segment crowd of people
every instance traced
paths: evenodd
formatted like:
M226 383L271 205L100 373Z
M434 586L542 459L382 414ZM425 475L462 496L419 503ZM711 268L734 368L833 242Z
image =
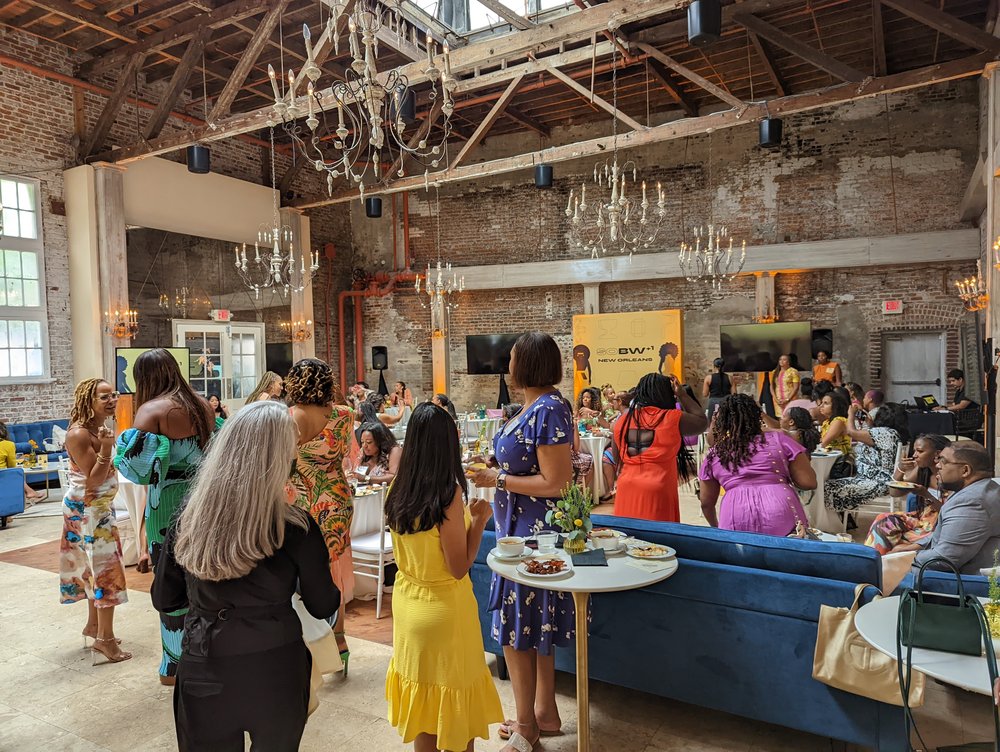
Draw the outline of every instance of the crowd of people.
M608 431L611 443L600 458L588 456L590 471L603 473L618 516L680 523L679 487L696 482L703 516L711 526L777 536L800 535L809 523L800 496L818 486L810 455L819 448L840 452L825 491L829 508L847 514L879 495L908 493L888 486L892 480L913 484L905 511L877 515L866 541L881 553L915 550L918 563L943 554L965 572L989 565L1000 540L1000 486L992 482L992 460L981 444L934 435L909 436L905 411L878 392L842 381L841 368L824 353L810 377L801 378L784 355L769 379L774 416L717 363L701 385L705 405L675 377L652 372L622 392L609 385L586 389L572 402L561 394L563 355L550 335L536 332L520 336L511 353L509 383L522 402L508 405L484 463L465 471L454 405L445 393L419 404L402 381L386 396L357 381L342 395L327 362L302 359L284 376L268 373L244 407L232 414L194 391L167 350L149 350L135 361L136 409L134 424L116 438L107 425L119 398L108 382L93 378L78 384L66 443L70 465L60 557L61 601L89 603L83 639L93 639L93 658L115 663L132 657L114 633L115 608L128 602L120 543L111 508L119 474L148 489L139 565L153 570L152 602L160 615L160 682L173 685L175 719L180 750L239 748L245 731L261 749L296 750L311 708L318 675L349 668L344 607L355 590L350 535L354 485L386 484L385 511L398 570L393 591L393 653L385 683L388 719L417 751L468 750L499 721L504 752L531 752L541 735L560 732L562 722L556 702L554 650L574 642L574 601L566 594L521 585L493 575L489 595L490 637L501 644L513 687L514 713L507 719L483 656L483 643L469 573L491 516L498 536L534 536L568 484L588 482L581 469L580 431ZM334 668L302 634L307 620L324 625L340 659ZM699 467L691 448L704 434L705 450ZM402 420L407 426L402 446L390 428ZM492 506L480 497L482 489L496 489Z

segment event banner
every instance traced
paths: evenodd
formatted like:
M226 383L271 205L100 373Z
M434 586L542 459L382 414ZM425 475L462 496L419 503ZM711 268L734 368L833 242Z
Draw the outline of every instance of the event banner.
M574 398L584 387L610 384L619 392L632 388L643 375L652 372L676 376L683 380L682 346L683 340L683 312L677 309L656 311L584 315L573 316L573 338Z
M122 394L134 394L136 390L133 369L136 359L143 353L154 348L116 348L116 390ZM190 356L188 348L165 348L176 360L185 379L189 379L190 368L189 364Z

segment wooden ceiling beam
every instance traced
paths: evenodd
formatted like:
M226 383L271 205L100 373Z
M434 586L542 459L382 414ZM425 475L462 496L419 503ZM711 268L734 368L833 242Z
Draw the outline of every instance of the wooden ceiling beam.
M162 93L144 131L144 138L148 140L158 136L166 122L171 112L187 85L188 78L201 57L206 43L211 34L211 29L206 26L189 42L184 54L174 71L167 89Z
M455 169L469 153L473 149L477 146L506 108L523 79L523 75L511 81L503 93L477 127L472 135L463 146L450 165L449 169Z
M914 89L980 74L992 57L986 53L971 57L865 81L860 85L853 82L839 84L820 90L773 99L766 103L749 103L745 110L732 110L694 118L688 118L641 130L617 135L618 148L625 150L745 124L769 116L781 116L839 105L860 99ZM465 165L431 174L428 181L437 186L477 179L481 179L532 168L534 164L565 162L609 153L613 146L613 137L604 137L544 149L476 164ZM392 181L387 186L372 186L366 189L366 195L394 193L423 187L425 178L421 175ZM332 197L295 202L296 208L305 209L358 200L358 192L352 189L338 193Z
M803 6L801 0L742 0L744 1L722 6L722 21L723 29L734 22L734 17L738 14L754 14L767 13L793 6ZM633 43L644 43L658 45L687 36L687 18L681 18L631 33L630 37Z
M628 23L642 20L684 7L687 0L610 0L605 3L558 18L532 29L459 47L451 52L451 66L454 75L468 74L487 63L495 64L505 58L553 49L570 40L586 39L592 34L607 28L608 23ZM184 148L190 144L216 141L263 128L273 117L273 110L268 106L253 111L232 116L214 127L200 127L125 147L107 155L110 161L127 162ZM422 60L398 69L414 86L426 82L425 64ZM318 109L329 110L336 106L335 97L327 91L317 102ZM163 43L163 37L143 39L142 46L154 46ZM237 0L232 5L259 0ZM180 33L189 33L185 27Z
M753 47L765 68L769 78L777 92L778 96L786 96L788 92L787 88L762 42L759 36L755 33L748 30L748 36ZM873 1L877 3L878 0Z
M883 4L947 36L975 49L979 49L1000 56L1000 39L958 18L918 0L880 0Z
M746 104L721 87L693 71L651 45L646 43L636 43L637 47L670 69L704 89L732 107L738 109L744 108Z
M601 97L592 92L572 78L554 66L547 66L547 72L554 77L561 81L587 101L603 109L623 123L634 130L643 130L644 126Z
M238 92L242 89L251 70L269 40L271 34L277 25L281 14L287 6L289 0L278 0L268 11L257 27L241 54L232 75L218 96L207 120L212 123L228 115Z
M736 14L733 19L736 23L816 67L844 81L857 82L865 79L865 74L837 60L831 56L780 30L756 16L749 14Z
M56 14L130 44L137 41L136 35L100 13L80 7L67 0L27 0L30 4Z
M266 11L271 7L276 0L234 0L225 5L144 37L137 41L133 35L134 43L120 47L104 55L95 57L81 64L77 69L80 74L91 75L111 68L137 53L156 51L180 44L192 38L205 24L214 29ZM65 0L37 0L41 2L65 2Z
M668 70L658 61L654 59L647 59L646 61L650 72L656 80L667 92L670 96L682 109L687 117L692 117L697 116L698 112L697 108L674 82Z
M503 20L520 30L525 30L537 26L534 22L517 13L503 5L499 0L477 0L481 5L498 15Z
M885 40L885 31L882 13L882 8L880 0L872 0L874 60L875 72L875 76L883 76L888 73Z
M533 131L544 137L548 138L551 133L550 128L534 118L526 114L519 109L509 105L504 112L504 116L528 129Z
M135 77L146 53L139 52L130 58L119 75L116 85L109 96L101 113L81 152L81 156L85 158L93 154L104 146L105 141L124 102L129 89L135 84Z

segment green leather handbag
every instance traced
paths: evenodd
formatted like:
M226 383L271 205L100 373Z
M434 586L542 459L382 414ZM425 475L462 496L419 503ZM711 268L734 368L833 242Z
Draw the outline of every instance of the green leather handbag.
M937 557L923 564L918 571L915 587L902 592L899 603L899 638L902 646L978 656L982 654L982 634L979 617L976 610L977 598L966 595L963 582L956 567L948 559ZM922 583L924 571L931 565L940 565L953 571L956 577L958 597L953 603L942 603L939 598L932 602L926 601Z

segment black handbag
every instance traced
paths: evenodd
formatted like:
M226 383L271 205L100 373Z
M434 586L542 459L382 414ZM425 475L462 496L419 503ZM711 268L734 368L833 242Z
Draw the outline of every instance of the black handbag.
M948 559L937 557L924 563L918 571L914 587L906 589L900 594L896 635L897 663L908 749L913 750L909 743L911 729L915 731L924 749L928 748L915 724L908 701L912 676L912 651L914 647L946 652L977 656L985 654L991 688L996 683L998 676L997 662L986 614L979 599L965 592L964 584L956 567ZM958 596L953 603L926 600L922 582L924 572L930 565L939 565L955 574ZM997 707L993 705L995 732L994 749L1000 752L1000 718ZM968 749L984 749L976 744ZM964 747L948 747L957 751Z

